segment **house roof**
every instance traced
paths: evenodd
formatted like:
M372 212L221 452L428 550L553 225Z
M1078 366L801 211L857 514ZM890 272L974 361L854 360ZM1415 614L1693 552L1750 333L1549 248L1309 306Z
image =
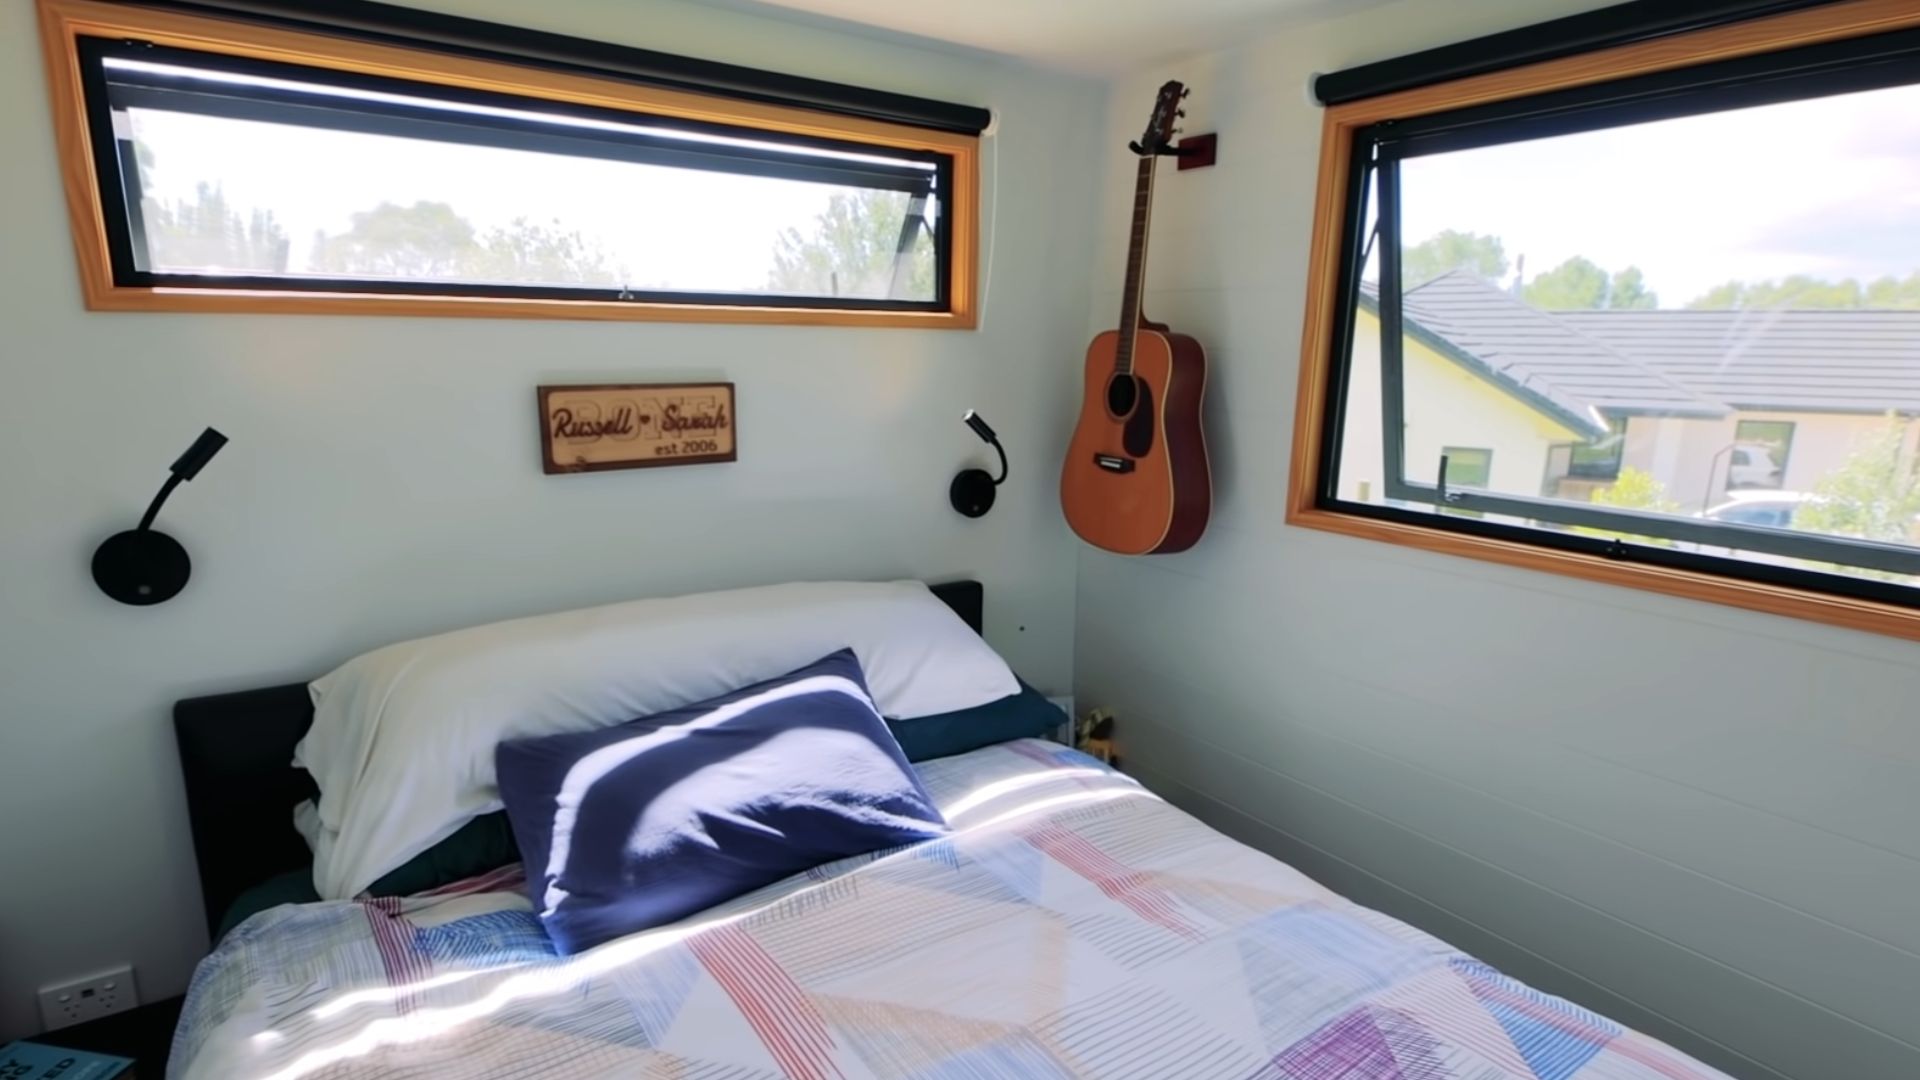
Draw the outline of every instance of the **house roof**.
M1453 270L1406 293L1404 315L1521 384L1535 388L1564 407L1587 413L1718 417L1730 411L1724 403L1703 394L1606 342L1569 324L1559 314L1537 311L1476 275Z
M1556 312L1553 318L1702 393L1740 409L1821 412L1874 413L1920 411L1920 311L1867 310L1633 311Z
M1505 370L1427 326L1415 312L1410 294L1403 308L1404 331L1406 335L1485 380L1529 407L1576 433L1591 438L1603 437L1607 431L1605 419L1588 404L1577 397L1564 392L1545 379L1527 377L1527 373ZM1374 283L1362 281L1360 302L1364 309L1378 313L1378 293Z
M1539 311L1469 271L1453 271L1407 292L1403 309L1410 334L1444 343L1446 352L1564 423L1570 417L1650 415L1716 417L1738 410L1862 413L1920 412L1920 311L1868 310L1617 310ZM1365 301L1376 303L1374 285L1364 284Z

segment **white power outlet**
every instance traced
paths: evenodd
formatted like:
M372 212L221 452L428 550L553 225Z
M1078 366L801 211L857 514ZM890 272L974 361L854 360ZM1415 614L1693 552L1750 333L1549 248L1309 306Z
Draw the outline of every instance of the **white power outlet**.
M138 999L131 965L123 965L96 975L42 988L38 995L44 1029L49 1031L91 1021L138 1007Z

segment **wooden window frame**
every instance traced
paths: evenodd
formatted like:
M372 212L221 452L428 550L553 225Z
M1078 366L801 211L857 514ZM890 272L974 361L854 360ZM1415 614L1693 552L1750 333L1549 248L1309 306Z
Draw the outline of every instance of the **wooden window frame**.
M1920 28L1920 9L1910 0L1843 0L1828 5L1352 101L1325 109L1313 223L1286 516L1289 525L1920 641L1920 607L1675 566L1625 561L1614 555L1549 547L1517 540L1355 513L1322 505L1329 431L1328 407L1344 357L1339 356L1343 267L1350 229L1348 199L1357 133L1369 126L1787 50Z
M63 185L72 226L85 306L94 311L383 315L729 323L968 330L977 327L980 194L978 137L809 110L673 90L438 52L95 0L37 0ZM879 148L937 153L951 159L952 188L941 210L950 216L947 310L921 311L474 296L164 288L123 285L114 280L106 216L89 129L78 42L83 37L137 40L225 56L307 66L333 71L695 122L746 127L769 133L865 143Z

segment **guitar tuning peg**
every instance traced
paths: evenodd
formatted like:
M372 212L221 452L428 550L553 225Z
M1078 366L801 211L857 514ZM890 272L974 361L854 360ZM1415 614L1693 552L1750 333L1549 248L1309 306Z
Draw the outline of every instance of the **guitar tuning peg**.
M1181 93L1181 98L1183 99L1189 96L1191 92L1190 88L1184 88Z
M1186 110L1182 109L1176 111L1176 116L1180 117L1184 117L1187 115Z

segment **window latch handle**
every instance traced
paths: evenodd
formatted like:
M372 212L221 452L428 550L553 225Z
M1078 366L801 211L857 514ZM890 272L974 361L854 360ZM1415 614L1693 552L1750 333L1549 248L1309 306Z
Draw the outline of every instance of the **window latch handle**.
M1449 455L1442 453L1439 458L1438 471L1436 481L1437 499L1442 508L1447 505L1458 501L1460 496L1448 490Z

